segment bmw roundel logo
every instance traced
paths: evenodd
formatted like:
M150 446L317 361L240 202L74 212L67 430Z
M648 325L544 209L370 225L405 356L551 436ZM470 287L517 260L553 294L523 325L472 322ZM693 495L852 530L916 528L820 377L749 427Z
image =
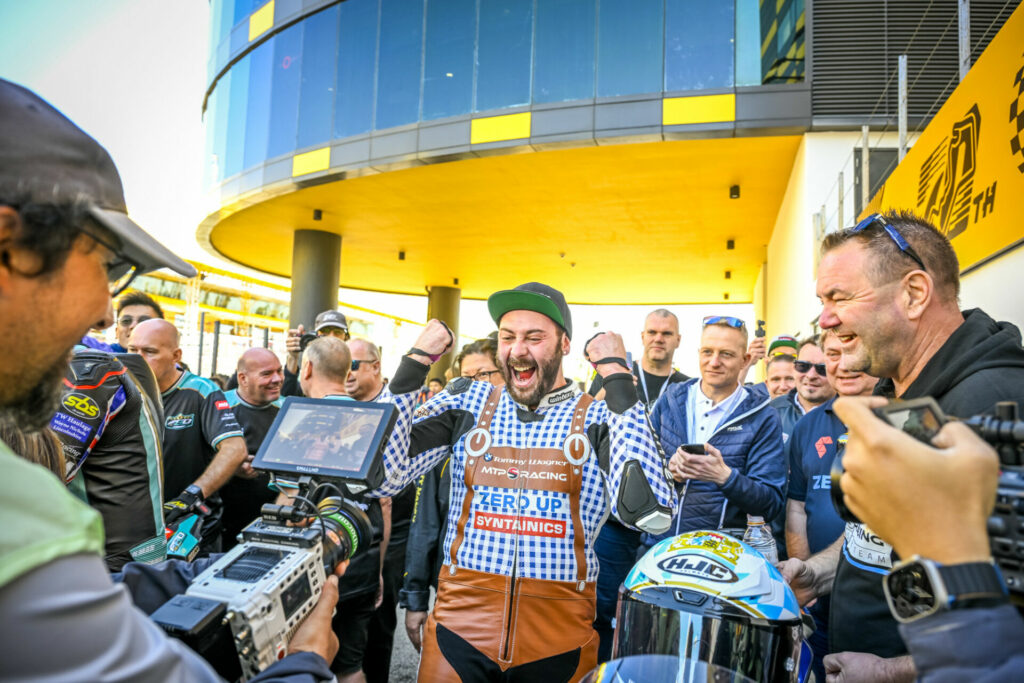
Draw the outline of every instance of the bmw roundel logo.
M510 479L514 479L518 478L519 474L519 470L515 467L510 467L507 471L507 475Z
M489 462L493 460L493 455L489 453L488 453L483 456L483 459L488 462Z

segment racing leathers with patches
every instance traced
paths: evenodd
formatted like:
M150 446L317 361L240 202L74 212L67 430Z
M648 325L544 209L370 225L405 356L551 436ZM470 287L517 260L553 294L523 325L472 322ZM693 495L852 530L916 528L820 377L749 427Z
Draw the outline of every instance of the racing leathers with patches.
M575 681L596 664L597 635L593 630L595 588L598 566L592 544L610 509L618 517L617 498L625 466L631 459L639 462L658 501L667 506L672 498L661 458L628 373L606 377L607 401L597 403L568 384L544 397L534 412L516 403L504 387L458 379L412 414L413 402L426 367L405 358L391 386L399 416L384 454L387 480L377 493L390 496L451 454L451 502L435 611L427 623L418 680L490 680L513 668L523 675L536 670L539 681Z

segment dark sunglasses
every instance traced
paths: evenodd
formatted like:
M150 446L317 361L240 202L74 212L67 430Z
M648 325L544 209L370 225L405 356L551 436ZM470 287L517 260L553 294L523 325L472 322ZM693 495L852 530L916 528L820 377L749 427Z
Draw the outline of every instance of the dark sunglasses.
M922 271L928 272L923 261L912 247L896 228L886 221L882 215L876 213L867 217L850 230L853 233L857 233L873 228L879 228L885 231L897 245L902 252L918 264Z
M703 319L702 326L715 325L726 325L735 328L745 328L745 322L738 318L730 316L712 316L707 316Z
M793 363L795 370L801 373L807 373L813 367L817 374L823 377L826 377L826 365L823 363L812 363L808 361L797 360Z
M366 359L354 359L351 361L352 367L351 367L352 371L358 371L361 365L365 363L369 365L378 361Z

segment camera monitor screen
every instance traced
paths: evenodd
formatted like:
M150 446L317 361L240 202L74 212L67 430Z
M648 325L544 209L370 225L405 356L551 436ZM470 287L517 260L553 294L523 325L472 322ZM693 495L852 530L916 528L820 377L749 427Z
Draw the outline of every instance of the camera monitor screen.
M386 403L366 403L347 400L297 398L289 397L284 403L263 442L252 464L257 469L360 481L376 479L373 473L380 470L378 455L394 424L396 415L394 406Z

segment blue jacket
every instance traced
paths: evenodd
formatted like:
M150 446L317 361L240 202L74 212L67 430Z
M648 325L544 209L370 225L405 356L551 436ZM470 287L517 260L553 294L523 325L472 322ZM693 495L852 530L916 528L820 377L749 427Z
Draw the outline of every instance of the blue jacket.
M730 477L721 488L716 483L691 480L687 486L677 483L678 500L671 529L656 539L700 529L745 528L747 513L770 519L780 513L783 507L787 480L787 469L778 414L770 407L767 390L761 385L742 387L745 395L707 441L722 453L725 463L733 469ZM685 382L671 385L658 402L651 416L652 424L666 454L670 458L680 445L693 442L688 433L687 398L691 386L701 380L695 378Z

